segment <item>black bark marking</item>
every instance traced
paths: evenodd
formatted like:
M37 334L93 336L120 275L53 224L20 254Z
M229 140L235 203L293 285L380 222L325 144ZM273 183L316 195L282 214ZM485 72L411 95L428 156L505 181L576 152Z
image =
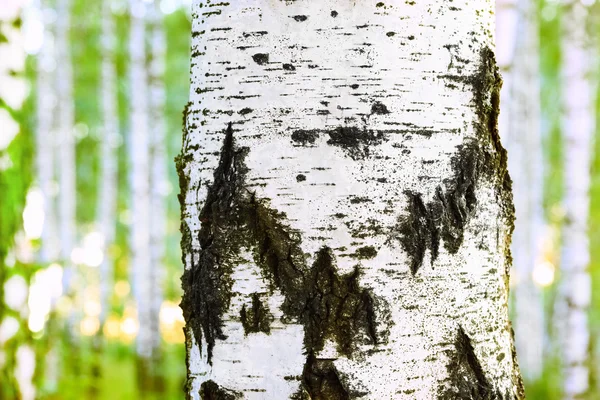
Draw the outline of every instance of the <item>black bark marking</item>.
M282 66L284 70L291 71L295 71L296 69L294 65L288 63L284 63L286 64L282 64L284 65Z
M451 160L453 176L437 187L432 200L425 204L420 195L407 191L408 202L407 215L400 218L398 227L399 241L409 258L411 273L415 274L422 265L426 250L430 250L432 264L437 257L441 240L443 240L445 249L452 254L456 253L462 244L467 223L475 212L477 204L476 189L479 182L483 177L495 183L497 198L503 209L503 215L509 227L509 236L514 226L514 209L512 201L511 182L507 169L506 152L500 143L497 126L500 87L502 82L491 50L484 48L481 52L480 64L476 73L470 76L448 75L442 77L473 86L473 104L476 110L476 117L473 123L476 131L476 137L466 139Z
M304 15L297 15L292 17L295 21L299 22L303 22L307 20L308 18L308 16Z
M404 194L406 194L408 198L407 216L401 218L399 226L400 234L399 240L404 250L409 256L410 260L409 267L414 276L422 265L426 250L430 249L433 262L437 256L439 245L439 233L434 221L427 207L424 203L420 194L408 191Z
M374 103L373 103L371 107L371 114L383 115L391 113L390 112L386 105L378 101Z
M384 132L370 130L353 126L348 127L342 126L326 132L330 138L327 143L341 148L349 157L355 160L362 159L368 157L370 153L369 146L374 145L378 145L382 143L385 137Z
M290 397L294 400L350 400L350 395L343 386L338 375L338 372L332 360L328 359L319 359L315 357L313 353L309 353L303 371L301 384L299 392Z
M447 365L448 377L450 388L443 384L438 390L438 400L453 400L457 399L466 400L507 400L512 398L509 393L501 394L499 390L494 388L487 378L475 353L470 339L461 326L459 326L453 349L448 351L448 355L450 359Z
M265 304L261 301L259 293L253 293L251 296L252 301L251 308L247 309L245 303L240 312L240 317L245 334L262 332L269 334L270 332L270 324L274 319L268 308L268 304Z
M392 31L389 32L388 33L387 31L386 36L391 37L395 36L396 33Z
M226 339L223 330L223 316L228 310L231 298L232 274L234 268L241 260L236 259L242 248L254 248L254 259L270 285L270 290L279 289L285 298L282 307L285 322L303 323L304 329L304 346L307 352L319 352L327 339L334 339L340 354L350 355L358 344L376 344L387 337L387 330L382 330L382 338L376 338L375 303L381 308L385 306L359 285L360 270L356 267L351 273L339 275L331 249L323 248L316 254L314 263L309 267L300 245L300 235L284 224L285 215L269 208L266 201L258 199L244 185L246 170L244 161L248 148L235 148L231 122L226 130L219 164L215 171L213 184L209 186L205 203L200 213L199 252L191 249L191 235L186 224L182 224L182 251L191 257L191 267L184 272L182 280L184 294L181 305L186 321L199 344L203 337L208 345L208 361L212 362L212 352L217 339ZM250 318L250 311L245 309L245 325L256 326L255 319ZM264 326L259 317L258 327Z
M338 12L334 10L332 10L330 15L332 16L330 17L336 18L338 16Z
M269 63L269 54L267 53L257 53L252 56L253 61L259 65L264 65L268 63Z
M241 393L240 393L222 388L212 380L208 380L201 384L200 393L200 398L203 400L235 400L244 398Z
M298 174L296 177L296 181L299 182L307 181L306 180L306 176L303 174Z
M244 116L248 114L253 112L253 109L249 108L244 108L237 112L239 113L239 114Z
M356 252L350 256L357 259L371 259L377 256L378 253L374 246L365 246L363 247L359 248L355 251Z
M237 219L238 210L234 207L233 200L238 194L245 171L243 162L247 149L235 150L233 144L233 126L230 122L225 133L219 164L214 173L214 182L208 189L206 200L200 214L201 226L199 236L201 251L197 254L192 253L192 265L190 269L185 270L181 280L184 293L181 304L186 322L191 328L199 344L203 334L208 346L208 358L212 359L212 351L216 339L225 339L222 329L222 316L228 308L230 300L231 280L223 278L221 258L236 234L228 232L224 234L225 227ZM181 250L191 252L191 240L187 225L183 230L182 245L190 246Z
M294 142L305 146L310 144L311 145L315 143L319 136L318 130L297 130L292 133L291 138Z

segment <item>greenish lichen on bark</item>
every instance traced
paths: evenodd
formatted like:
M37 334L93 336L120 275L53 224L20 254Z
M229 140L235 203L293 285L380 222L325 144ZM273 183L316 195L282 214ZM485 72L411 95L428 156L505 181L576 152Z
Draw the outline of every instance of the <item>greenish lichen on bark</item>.
M236 265L243 260L239 259L242 249L253 249L253 256L271 290L279 289L284 296L282 307L284 323L301 323L304 327L304 347L307 352L319 352L327 339L335 340L339 354L350 356L358 344L378 343L374 306L376 301L371 293L359 285L360 271L358 266L348 274L340 274L337 270L333 253L325 247L318 251L311 266L307 262L307 255L302 252L300 235L285 223L285 215L269 208L267 201L260 199L244 185L246 170L244 162L248 149L234 147L233 129L230 123L225 132L219 164L215 171L213 184L208 188L206 200L200 213L201 227L198 236L201 250L194 252L190 243L193 238L186 224L182 225L183 252L191 258L191 266L186 269L182 278L184 293L182 304L185 319L199 344L203 338L208 346L208 361L212 361L212 353L216 340L226 338L223 332L223 316L229 308L233 281L231 275ZM269 319L259 321L257 330L250 320L249 309L244 309L246 334L269 331ZM365 257L373 254L367 250Z
M466 139L451 160L452 176L437 187L432 199L426 203L422 200L422 195L411 191L405 192L408 199L407 213L400 218L397 230L394 234L409 258L410 269L414 276L422 265L427 250L429 249L432 263L436 260L442 239L447 252L453 254L458 251L462 243L466 225L476 210L477 203L476 190L482 177L494 183L497 198L502 210L502 217L506 219L509 229L509 240L514 224L514 209L512 201L511 181L507 169L507 160L506 151L500 143L497 125L499 109L499 93L502 83L493 53L489 48L485 47L480 52L480 60L478 70L473 75L442 75L438 77L469 85L473 88L473 105L477 117L473 122L476 137Z

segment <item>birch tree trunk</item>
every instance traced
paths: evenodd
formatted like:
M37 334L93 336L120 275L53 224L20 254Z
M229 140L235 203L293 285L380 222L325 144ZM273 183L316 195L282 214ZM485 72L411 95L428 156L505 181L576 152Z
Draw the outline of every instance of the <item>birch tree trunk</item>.
M101 55L102 59L101 66L102 85L100 94L102 110L101 169L101 183L98 214L100 231L104 239L103 247L104 257L99 269L100 302L101 308L99 319L100 326L94 340L95 358L92 367L92 374L91 397L96 398L99 393L102 376L103 330L107 317L110 312L110 299L113 287L114 267L114 259L109 255L111 247L114 243L116 234L118 153L117 149L120 144L119 123L117 105L117 75L115 59L116 44L115 23L111 8L111 1L103 0L101 6Z
M39 260L43 265L59 260L59 247L56 212L56 162L55 157L57 141L55 137L56 120L54 111L57 103L55 82L56 65L55 52L54 25L56 17L48 6L46 1L39 0L35 3L39 10L39 16L43 25L43 43L38 54L36 83L37 101L36 155L38 184L44 199L44 213Z
M505 152L498 139L497 123L500 80L493 55L493 3L485 0L384 2L242 0L216 3L194 2L190 102L186 108L182 152L177 161L181 185L184 310L187 340L188 398L303 399L429 399L518 399L523 395L507 310L510 236L513 222L513 206Z
M75 123L73 89L73 77L70 46L71 8L71 0L57 0L56 39L56 57L61 63L55 74L58 105L57 121L58 159L59 188L58 203L60 250L60 257L63 264L63 294L70 295L72 278L74 274L74 267L71 261L71 254L75 241L75 204L76 192L75 182L76 176L74 127Z
M502 33L506 35L502 40L512 42L504 44L505 51L502 98L500 134L507 146L509 156L508 165L513 180L515 211L516 220L512 246L513 263L515 272L513 293L515 338L521 369L525 378L532 381L540 377L543 365L544 323L541 292L532 279L532 275L535 265L540 262L541 240L544 231L543 204L543 163L539 103L539 46L536 4L530 0L521 1L498 5L505 10L503 20L496 22L506 24Z
M119 124L117 106L117 74L115 60L115 49L116 45L115 24L109 0L103 0L102 5L101 25L102 29L102 83L101 94L103 122L101 171L102 175L102 183L100 195L100 226L104 239L104 248L105 256L100 268L101 306L100 322L102 327L108 315L110 297L113 284L113 259L106 254L114 243L116 231L118 154L117 149L120 144Z
M594 86L590 78L593 63L590 54L589 38L586 33L587 9L582 3L575 1L565 6L563 13L563 29L562 40L563 62L562 69L564 112L563 116L565 193L564 198L565 217L562 234L561 265L561 309L564 314L562 332L563 342L561 346L564 366L564 399L581 399L589 389L589 356L588 349L590 338L587 314L591 299L591 279L588 269L590 259L588 231L590 175L592 141L595 121L594 112Z
M159 1L155 0L149 5L148 26L150 43L149 76L150 122L150 154L151 160L150 179L151 187L150 206L151 210L150 223L150 254L151 260L149 277L150 295L147 301L150 307L149 314L149 328L151 352L149 371L153 390L161 393L164 389L164 377L161 364L161 340L159 314L163 298L162 285L164 269L163 263L164 259L166 238L166 211L165 186L168 182L166 167L166 125L164 115L166 97L164 83L166 48L166 40L163 28L163 21L159 6Z
M130 0L131 26L129 43L131 95L130 99L131 131L131 154L132 166L131 170L132 182L132 217L131 240L134 293L137 305L139 328L136 344L138 373L138 388L143 393L150 388L150 379L152 348L152 325L151 306L149 300L151 296L151 279L150 230L151 226L150 197L150 159L149 155L150 137L148 106L148 78L145 39L146 7L143 0Z

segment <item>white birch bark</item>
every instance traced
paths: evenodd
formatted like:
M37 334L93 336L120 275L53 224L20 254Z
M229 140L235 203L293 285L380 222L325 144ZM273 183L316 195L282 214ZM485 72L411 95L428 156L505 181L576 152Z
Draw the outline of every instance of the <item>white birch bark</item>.
M75 242L76 217L75 213L76 207L76 190L75 181L76 177L74 128L75 122L74 109L72 61L70 48L71 44L70 32L71 22L71 0L57 0L56 7L56 58L61 62L55 73L58 106L57 111L57 129L58 179L59 183L58 204L58 225L60 245L60 257L63 264L63 294L71 295L72 290L71 283L74 273L74 267L71 261L71 255Z
M101 307L100 326L103 326L109 311L109 301L113 284L113 277L114 273L113 260L108 254L110 247L114 244L116 231L118 154L117 149L121 142L120 138L117 105L117 75L115 57L116 38L115 33L115 24L109 0L103 0L102 5L101 23L102 31L102 59L101 70L102 76L101 99L102 103L103 129L101 148L102 157L101 162L101 185L99 211L100 228L104 238L104 250L105 256L100 268Z
M163 298L162 286L164 270L164 261L166 237L166 190L168 183L166 167L166 125L164 115L165 111L166 93L164 83L166 52L166 41L162 16L159 6L160 1L156 0L149 5L148 25L149 41L149 67L150 149L151 164L150 175L151 188L150 205L151 209L150 230L150 252L151 260L149 277L150 283L150 296L147 300L149 307L151 344L150 373L154 390L159 391L163 388L161 361L161 340L159 314Z
M430 398L515 399L523 396L508 315L508 252L512 220L512 203L505 153L499 142L496 124L500 80L493 56L493 3L486 0L383 2L242 0L234 2L194 2L190 102L186 108L183 148L178 160L181 190L184 275L183 311L187 322L188 398L303 399L426 399Z
M544 329L543 306L540 288L533 282L532 275L535 265L540 262L541 240L544 228L543 215L543 163L539 103L539 42L536 4L529 0L502 3L498 6L501 11L496 23L506 25L496 32L504 36L498 36L496 41L503 43L503 73L504 83L501 95L500 134L506 144L509 156L508 165L513 182L516 221L511 249L515 274L512 294L515 336L515 342L523 375L527 380L535 380L541 375L543 363Z
M37 116L36 139L36 160L38 184L44 198L44 218L42 230L39 259L42 264L47 264L59 259L59 247L56 212L56 179L55 168L56 164L55 155L57 141L55 137L56 120L55 111L57 102L54 76L56 72L54 29L56 14L47 6L47 2L39 0L36 4L43 27L43 42L38 53L36 83L37 101L36 110Z
M130 141L131 149L132 212L131 241L134 297L136 298L139 328L136 344L138 363L138 377L139 387L142 391L147 389L147 380L148 364L152 353L151 314L151 307L148 300L151 296L151 278L150 229L151 225L150 198L150 159L149 155L150 137L148 106L148 75L146 65L146 7L143 0L130 0L130 7L131 18L129 43L131 96L130 95L131 135Z
M591 299L591 279L588 269L590 259L588 229L591 152L595 122L594 109L595 86L590 77L593 63L590 46L590 39L586 33L588 11L580 1L573 1L565 6L563 13L562 58L563 103L564 111L563 117L565 194L563 199L565 216L562 233L560 311L564 313L561 330L562 334L562 360L564 364L564 399L581 398L589 389L589 354L588 349L590 338L587 314Z

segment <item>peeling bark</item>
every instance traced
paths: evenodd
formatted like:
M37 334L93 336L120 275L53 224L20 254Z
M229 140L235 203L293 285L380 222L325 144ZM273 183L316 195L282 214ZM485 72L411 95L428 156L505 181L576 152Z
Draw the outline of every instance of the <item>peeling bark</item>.
M521 399L523 394L507 312L509 247L513 221L511 182L506 170L506 154L500 143L496 126L500 80L493 54L491 3L485 1L465 2L350 3L341 0L281 2L251 0L234 3L194 3L190 102L184 110L183 150L176 160L181 189L184 311L188 357L187 398L206 399L214 386L228 396L251 399L453 398L454 393L493 399ZM459 372L447 370L455 364Z

